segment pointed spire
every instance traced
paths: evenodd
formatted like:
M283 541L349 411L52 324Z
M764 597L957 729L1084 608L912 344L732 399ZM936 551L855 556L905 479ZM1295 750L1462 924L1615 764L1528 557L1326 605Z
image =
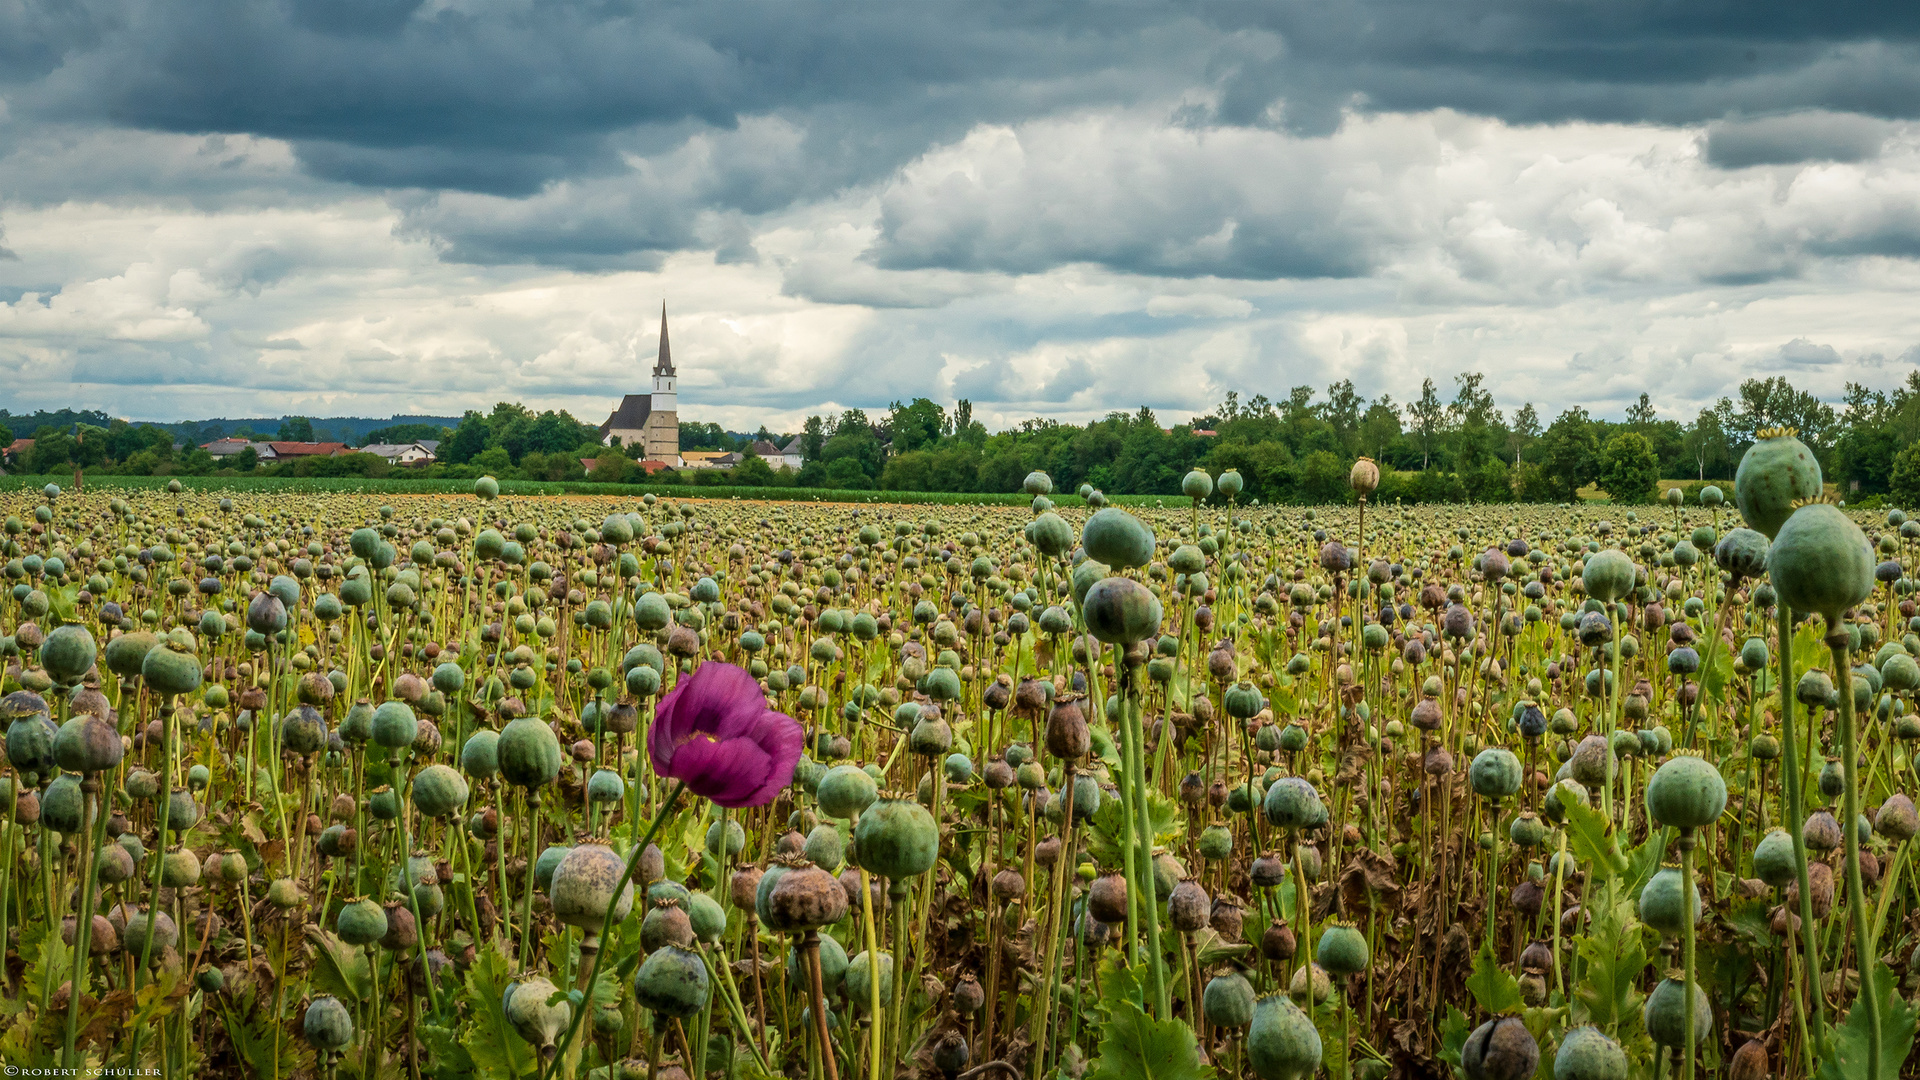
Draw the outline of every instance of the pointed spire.
M671 358L667 325L666 306L663 300L658 353L653 375L672 377L676 375Z

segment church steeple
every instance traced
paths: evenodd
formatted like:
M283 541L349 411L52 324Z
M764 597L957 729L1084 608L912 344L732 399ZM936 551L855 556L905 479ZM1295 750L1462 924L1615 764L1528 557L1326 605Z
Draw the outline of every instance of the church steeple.
M657 361L654 370L654 375L672 377L676 374L671 358L666 311L666 307L663 301Z

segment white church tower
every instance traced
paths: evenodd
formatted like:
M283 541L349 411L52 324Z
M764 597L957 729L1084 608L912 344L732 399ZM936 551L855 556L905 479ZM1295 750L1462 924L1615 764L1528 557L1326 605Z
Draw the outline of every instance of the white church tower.
M675 468L681 467L677 413L677 375L671 356L665 306L663 302L658 355L653 369L651 394L627 394L599 430L604 443L612 444L617 439L620 445L642 447L641 459L656 461Z

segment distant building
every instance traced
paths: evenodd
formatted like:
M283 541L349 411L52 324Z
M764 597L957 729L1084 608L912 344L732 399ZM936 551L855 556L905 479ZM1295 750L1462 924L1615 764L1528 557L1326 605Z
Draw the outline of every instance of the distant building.
M254 444L261 461L281 461L309 457L332 457L353 452L344 442L314 442L271 441Z
M382 458L392 464L404 466L424 466L436 462L437 440L405 444L370 444L361 448L356 452L371 454Z
M0 452L4 457L5 466L14 467L30 453L35 440L31 438L16 438Z
M783 467L798 471L804 465L804 456L801 437L796 436L784 447L779 450L777 458L763 454L770 466Z
M739 460L739 454L725 451L686 451L680 454L683 466L690 469L721 468L729 467Z
M611 445L616 437L623 447L640 447L641 459L660 461L672 467L681 467L683 460L680 452L677 412L676 373L671 357L665 307L663 303L658 352L652 375L651 394L627 394L599 429L602 442Z
M258 455L265 443L254 443L247 440L234 438L222 438L199 446L217 461L237 455L249 446L253 446Z

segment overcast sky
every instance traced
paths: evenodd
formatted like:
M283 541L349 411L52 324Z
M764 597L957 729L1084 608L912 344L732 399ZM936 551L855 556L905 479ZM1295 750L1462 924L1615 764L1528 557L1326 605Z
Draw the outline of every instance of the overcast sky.
M599 421L622 393L646 389L663 300L671 314L682 418L791 429L810 411L968 397L989 426L1150 406L1171 422L1240 396L1352 378L1361 394L1407 400L1429 376L1450 396L1456 372L1482 370L1500 406L1617 414L1642 391L1682 420L1747 376L1781 374L1831 400L1848 380L1891 388L1920 355L1920 5L1672 0L1238 3L527 3L520 0L213 0L203 3L0 0L0 403L15 410L85 405L135 419L457 412L513 399Z

